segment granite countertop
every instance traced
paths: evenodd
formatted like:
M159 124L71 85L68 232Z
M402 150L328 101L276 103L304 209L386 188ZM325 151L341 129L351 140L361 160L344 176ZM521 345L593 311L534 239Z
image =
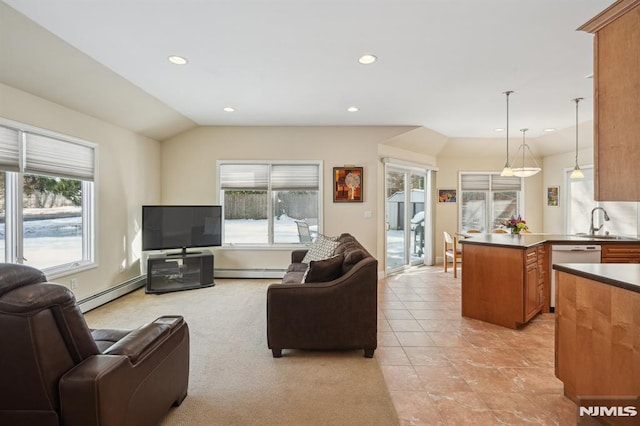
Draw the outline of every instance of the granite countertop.
M517 235L507 234L495 234L473 234L468 238L460 238L458 243L467 244L474 244L506 247L521 248L529 248L543 243L566 244L585 244L585 245L597 243L618 244L640 244L640 239L629 237L622 237L615 239L605 236L600 237L596 236L582 236L555 234L521 234Z
M640 264L585 264L568 263L564 264L554 264L553 269L585 278L605 284L614 286L635 292L640 293Z

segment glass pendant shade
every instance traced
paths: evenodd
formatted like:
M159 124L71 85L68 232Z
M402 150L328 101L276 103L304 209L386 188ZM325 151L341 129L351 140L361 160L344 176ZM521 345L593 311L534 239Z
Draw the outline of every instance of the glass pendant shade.
M576 130L576 136L575 159L575 165L573 170L570 175L570 179L579 179L584 178L584 175L580 168L578 164L578 103L584 98L576 98L572 100L576 103L576 122L575 126Z
M504 167L500 175L503 176L512 176L514 175L513 171L509 162L509 95L514 91L505 91L504 93L506 96L507 113L506 118L507 116L506 131L506 162Z
M512 169L509 164L508 162L503 169L500 175L503 176L513 176L514 174L513 170Z
M576 164L570 176L571 179L579 179L584 178L584 174L578 165L579 164Z
M529 129L520 129L523 135L522 144L519 149L514 158L521 158L521 163L519 167L512 167L513 175L520 177L529 177L534 175L541 171L541 168L537 162L525 140L525 132ZM529 162L526 162L526 153L530 154L528 156L533 160Z

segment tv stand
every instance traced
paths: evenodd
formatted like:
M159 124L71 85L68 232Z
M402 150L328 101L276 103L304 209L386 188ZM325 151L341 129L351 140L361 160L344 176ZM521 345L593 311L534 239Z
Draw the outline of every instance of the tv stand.
M145 291L147 293L162 293L214 286L214 255L209 252L186 252L184 249L182 252L166 254L167 253L149 255L147 262L147 281Z

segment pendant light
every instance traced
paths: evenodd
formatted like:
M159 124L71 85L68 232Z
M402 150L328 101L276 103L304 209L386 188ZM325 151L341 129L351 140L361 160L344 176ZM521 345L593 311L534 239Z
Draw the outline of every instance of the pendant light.
M584 98L576 98L572 100L576 103L576 124L575 128L576 134L575 162L575 166L570 176L571 179L580 179L584 178L584 175L578 164L578 104Z
M517 158L520 151L522 151L522 162L520 167L516 167L512 168L513 174L519 177L529 177L534 175L538 173L541 169L531 151L529 147L525 141L525 133L529 130L525 128L521 129L522 135L522 144L519 149L514 158ZM533 160L533 165L527 166L525 162L525 155L528 150L529 155Z
M513 176L513 172L511 166L509 162L509 97L514 91L507 91L503 92L506 96L507 112L506 135L506 162L504 167L501 173L501 176Z

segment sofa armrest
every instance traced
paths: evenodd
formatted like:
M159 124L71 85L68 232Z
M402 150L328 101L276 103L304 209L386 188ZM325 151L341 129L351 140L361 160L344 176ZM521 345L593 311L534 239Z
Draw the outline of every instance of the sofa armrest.
M144 336L162 330L162 337L155 340L153 345L141 345L135 348L139 354L137 363L133 363L129 355L99 354L88 357L61 377L58 384L60 400L60 423L66 426L87 426L137 424L159 424L166 411L173 404L178 406L187 395L189 372L189 332L187 323L177 316L172 319L158 319L171 324L160 324L152 323L139 329Z
M308 251L308 249L296 249L298 250L293 250L291 253L291 263L301 263L305 256Z
M123 424L129 399L131 382L128 377L132 368L131 364L127 357L111 355L95 355L86 359L63 376L59 381L61 424L68 426L97 426L101 424Z
M167 316L158 318L153 322L134 330L108 348L104 352L105 355L120 355L127 356L134 365L143 357L169 336L174 328L183 322L183 318L178 316Z

